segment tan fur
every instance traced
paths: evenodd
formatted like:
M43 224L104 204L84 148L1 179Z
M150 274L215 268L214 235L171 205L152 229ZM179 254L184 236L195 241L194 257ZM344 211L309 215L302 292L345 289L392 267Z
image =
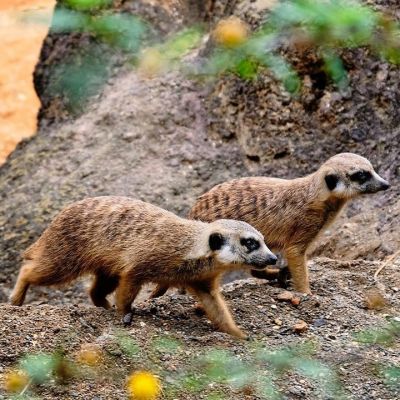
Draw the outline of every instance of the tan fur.
M216 186L199 198L189 213L189 218L209 222L221 218L232 218L246 221L257 229L264 235L267 245L274 251L280 251L285 255L292 278L295 290L306 293L311 293L308 274L306 254L311 245L325 228L333 222L347 201L363 193L372 193L389 188L388 183L377 175L369 161L362 157L351 153L342 153L331 158L326 162L315 172L305 177L289 180L264 177L250 177L232 180ZM372 177L370 181L362 185L352 181L350 175L361 170L370 172ZM332 191L327 187L326 176L334 176L338 178L338 184ZM167 288L157 287L154 294L162 294Z
M222 259L222 252L212 251L209 244L210 234L217 232L233 242L240 242L241 235L250 235L259 239L262 244L256 255L258 259L251 259L245 254L240 257L252 267L272 254L265 245L261 234L244 222L226 220L207 223L180 218L169 212L150 204L124 197L99 197L86 199L66 207L53 221L45 232L24 254L24 263L20 271L11 299L13 305L22 305L29 285L63 285L83 275L91 274L95 276L90 292L94 305L107 308L111 307L105 296L116 290L116 307L124 315L130 313L131 305L143 284L147 282L154 282L168 286L186 286L202 303L210 319L223 331L239 337L245 336L235 324L220 293L219 284L219 276L227 270L240 266L241 258L229 264Z

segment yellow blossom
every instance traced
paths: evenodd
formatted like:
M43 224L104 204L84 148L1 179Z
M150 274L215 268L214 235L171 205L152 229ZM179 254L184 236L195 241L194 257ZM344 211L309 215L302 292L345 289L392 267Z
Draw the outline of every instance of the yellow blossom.
M21 371L14 370L9 372L5 374L4 387L4 388L7 392L14 393L19 393L28 385L29 379L27 375Z
M95 366L100 363L100 362L102 358L102 353L100 347L94 344L86 344L81 346L81 348L77 355L77 361L83 364L90 366Z
M248 28L246 24L240 19L236 17L231 17L220 21L217 25L214 31L213 35L216 42L226 47L235 47L245 42L248 36Z
M130 395L132 400L156 400L160 394L161 390L161 385L159 379L155 376L149 372L143 371L137 371L130 375L128 379L127 386L128 391Z
M153 48L148 48L143 50L140 56L138 66L139 72L143 75L147 77L153 77L160 74L166 67L166 61L161 53L159 49Z

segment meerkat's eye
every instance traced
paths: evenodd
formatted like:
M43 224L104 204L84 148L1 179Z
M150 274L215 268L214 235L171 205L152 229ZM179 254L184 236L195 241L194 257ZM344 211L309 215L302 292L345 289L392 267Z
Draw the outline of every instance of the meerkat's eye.
M224 245L225 241L224 237L219 233L212 233L209 238L209 245L211 250L215 251L221 249L222 246Z
M372 175L370 172L366 171L358 171L350 175L350 180L353 181L357 182L361 184L362 184L371 179Z
M245 247L246 247L249 252L251 252L260 248L260 242L252 238L243 238L240 240L240 244Z

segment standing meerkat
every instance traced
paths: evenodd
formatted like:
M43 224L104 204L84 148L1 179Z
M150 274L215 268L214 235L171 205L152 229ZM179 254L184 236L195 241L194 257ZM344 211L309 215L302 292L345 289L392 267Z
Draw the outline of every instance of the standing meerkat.
M262 234L245 222L224 219L209 223L180 218L172 213L147 203L129 198L105 196L85 199L68 206L58 214L39 239L25 251L23 264L10 300L13 305L22 305L29 285L63 285L83 275L91 274L95 276L90 291L90 297L96 306L111 308L106 296L116 290L116 307L124 317L124 322L130 323L132 317L131 306L142 285L149 282L170 286L185 286L201 301L210 320L222 331L244 339L244 334L235 324L220 292L219 279L224 272L244 265L250 268L263 269L266 265L275 263L277 258L266 246Z
M217 185L199 198L192 208L188 217L192 219L210 222L220 218L232 218L245 221L260 231L265 237L267 245L274 251L280 251L286 258L295 290L311 295L306 255L308 250L319 234L331 224L342 209L346 202L360 195L373 193L390 188L390 184L375 172L370 162L363 157L352 153L341 153L330 158L315 172L304 177L290 180L265 177L249 177L233 180ZM169 287L159 285L153 292L153 298L162 295ZM252 271L253 276L269 278L265 271Z

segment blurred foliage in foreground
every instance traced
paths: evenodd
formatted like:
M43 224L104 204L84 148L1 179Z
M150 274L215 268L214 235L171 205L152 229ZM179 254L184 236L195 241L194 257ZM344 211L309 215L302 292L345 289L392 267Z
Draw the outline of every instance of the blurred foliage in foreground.
M179 68L193 77L213 77L228 73L234 73L245 79L256 78L261 70L268 69L282 82L286 90L295 95L301 88L301 81L295 69L283 54L284 49L291 48L303 53L311 49L322 62L324 71L341 90L348 85L348 77L340 55L341 50L363 47L391 63L400 64L400 23L355 0L290 0L280 1L268 12L264 21L256 31L251 33L247 24L234 16L220 21L210 34L214 44L208 55L195 66L179 61L192 49L198 47L206 32L202 28L194 27L178 32L163 40L157 37L148 23L133 15L113 10L112 0L62 0L59 4L52 21L52 32L77 32L88 34L106 47L94 52L89 46L87 52L64 62L59 66L53 88L55 93L64 95L72 106L92 95L109 76L111 53L121 52L147 76L153 76L173 68Z
M45 386L70 385L87 379L100 385L104 376L116 386L125 389L129 397L135 400L155 400L161 397L168 399L194 397L201 393L204 398L210 400L225 400L229 398L229 393L252 395L261 399L282 399L286 397L281 388L277 385L291 378L307 380L313 388L313 394L321 398L344 399L348 398L340 383L339 377L331 367L316 359L318 352L318 343L308 341L272 350L267 348L260 342L243 342L243 355L238 355L229 350L213 347L202 351L197 349L189 351L185 345L171 336L154 337L143 349L126 331L116 330L107 335L109 341L101 346L97 344L85 344L74 354L67 355L62 349L51 353L28 354L19 361L18 367L8 371L5 375L4 386L7 392L15 399L35 398L39 399L38 394ZM385 327L359 332L356 336L356 340L362 343L376 346L382 343L393 346L394 340L400 336L400 323L392 318ZM400 366L383 364L371 364L373 373L379 376L387 387L395 393L400 389ZM385 342L377 341L377 337L386 337Z
M378 344L388 346L392 345L400 339L400 318L390 318L386 326L362 331L356 334L355 338L358 342L366 344Z

